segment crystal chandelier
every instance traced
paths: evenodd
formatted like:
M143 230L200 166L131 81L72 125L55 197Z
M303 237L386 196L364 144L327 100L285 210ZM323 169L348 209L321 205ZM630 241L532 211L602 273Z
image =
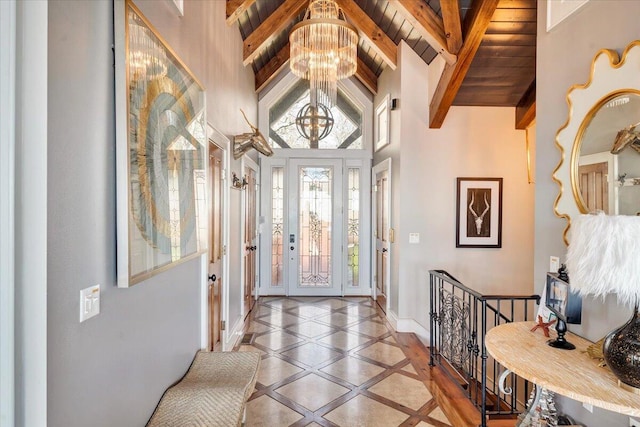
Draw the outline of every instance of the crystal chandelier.
M334 0L311 0L307 10L302 21L294 26L290 34L290 67L294 75L310 81L311 104L316 106L320 103L330 107L335 106L337 89L337 81L349 77L355 73L357 65L357 52L358 36L355 27L346 22L344 13Z

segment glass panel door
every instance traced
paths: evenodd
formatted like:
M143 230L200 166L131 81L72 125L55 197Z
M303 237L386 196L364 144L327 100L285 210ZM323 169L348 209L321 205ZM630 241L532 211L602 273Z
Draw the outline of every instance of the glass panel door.
M341 273L342 233L342 161L333 159L292 159L290 164L289 221L289 234L288 238L289 254L289 295L342 295Z

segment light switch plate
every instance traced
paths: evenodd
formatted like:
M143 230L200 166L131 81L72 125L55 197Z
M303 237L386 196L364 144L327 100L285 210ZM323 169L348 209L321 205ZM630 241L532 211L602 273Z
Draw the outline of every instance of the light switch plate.
M409 233L409 243L412 244L416 244L420 243L420 234L418 233Z
M100 284L83 289L80 292L80 322L84 322L86 320L99 314L100 310Z
M557 273L560 266L560 261L559 257L555 256L550 256L549 272L552 272Z

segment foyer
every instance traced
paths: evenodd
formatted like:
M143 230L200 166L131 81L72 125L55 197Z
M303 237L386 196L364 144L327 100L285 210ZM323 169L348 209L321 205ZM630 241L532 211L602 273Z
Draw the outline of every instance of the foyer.
M426 385L424 374L420 373L420 364L405 353L402 341L383 319L384 314L372 299L360 297L297 297L293 298L268 297L259 299L246 322L244 343L235 348L240 351L254 351L263 354L256 388L247 405L247 426L396 426L445 427L453 425L446 417Z

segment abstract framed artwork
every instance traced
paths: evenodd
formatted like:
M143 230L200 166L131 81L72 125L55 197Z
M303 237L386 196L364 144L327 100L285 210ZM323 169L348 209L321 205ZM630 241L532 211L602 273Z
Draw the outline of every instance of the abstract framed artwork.
M457 178L456 234L456 248L501 248L502 238L502 178Z
M119 287L128 287L176 265L198 256L207 250L206 158L207 146L204 88L131 1L115 0L114 5L116 68L116 181L117 207L117 274Z

